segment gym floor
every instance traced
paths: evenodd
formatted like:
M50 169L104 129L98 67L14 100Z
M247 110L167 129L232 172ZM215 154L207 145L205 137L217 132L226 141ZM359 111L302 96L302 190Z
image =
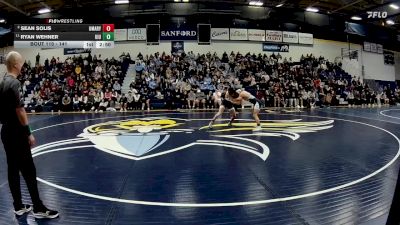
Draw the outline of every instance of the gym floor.
M326 108L322 109L296 111L284 110L267 110L260 114L263 130L259 132L252 131L255 125L248 110L241 111L233 126L227 126L229 117L227 113L209 130L207 126L215 111L194 112L190 111L146 112L126 113L30 115L31 126L38 143L32 151L37 170L40 192L45 205L60 211L60 218L53 220L36 220L29 214L18 218L13 215L12 201L7 182L7 170L4 150L0 149L0 224L9 225L18 224L75 225L102 224L141 225L190 224L194 225L217 224L280 224L350 224L381 225L385 223L392 199L399 169L400 141L400 108ZM22 181L24 202L30 203L28 191Z

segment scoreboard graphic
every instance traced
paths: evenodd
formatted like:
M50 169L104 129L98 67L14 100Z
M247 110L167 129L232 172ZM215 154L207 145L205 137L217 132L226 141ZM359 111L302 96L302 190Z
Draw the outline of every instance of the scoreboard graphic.
M14 47L17 48L114 48L114 24L16 24L14 27Z

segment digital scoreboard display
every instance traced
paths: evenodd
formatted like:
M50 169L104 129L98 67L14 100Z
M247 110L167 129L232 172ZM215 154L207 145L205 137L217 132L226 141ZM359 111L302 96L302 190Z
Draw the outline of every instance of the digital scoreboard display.
M49 23L45 24L18 24L14 25L14 47L17 48L114 48L114 24L62 24Z

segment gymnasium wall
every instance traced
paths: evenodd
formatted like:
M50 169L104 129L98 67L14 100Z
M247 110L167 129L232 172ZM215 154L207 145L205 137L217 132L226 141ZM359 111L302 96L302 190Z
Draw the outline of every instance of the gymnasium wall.
M352 75L363 78L362 69L364 65L364 75L366 79L394 81L396 76L395 73L400 74L400 68L395 71L395 66L384 65L383 60L383 55L365 52L362 51L362 46L357 44L351 44L350 48L359 50L359 60L342 59L343 68ZM196 41L184 41L184 48L186 52L191 51L198 53L216 52L220 55L225 51L229 54L231 51L245 53L249 52L258 54L263 53L272 54L272 52L262 52L262 42L228 41L213 41L211 45L198 45ZM299 60L302 54L305 55L311 53L317 57L321 55L330 61L335 61L335 58L340 57L342 48L348 48L348 43L326 40L314 39L314 45L290 45L289 53L279 53L284 57L291 57L295 61ZM92 55L102 54L102 58L115 56L117 58L124 52L129 52L134 59L140 51L143 55L152 54L156 52L163 52L170 53L171 49L171 42L163 41L158 45L149 46L140 41L138 42L116 42L114 49L92 49ZM71 55L64 55L63 49L16 49L27 59L33 63L38 52L41 56L40 61L42 62L47 58L51 59L52 55L58 57L62 60ZM8 47L5 51L10 51L13 47ZM396 65L399 65L399 60L396 60Z
M395 52L395 77L396 80L400 80L400 54L399 52Z
M184 47L185 51L191 51L198 53L216 52L221 55L225 51L230 53L231 51L245 53L249 52L254 53L263 53L272 54L272 52L262 52L262 42L229 41L213 41L211 45L198 45L196 41L184 41ZM349 44L342 42L330 41L314 39L314 46L300 45L290 45L289 53L280 53L285 57L291 57L294 59L299 59L302 54L312 53L317 56L322 55L326 58L332 61L337 57L341 55L341 48L347 48ZM155 45L149 46L142 42L116 42L114 49L94 49L92 54L101 54L104 56L111 56L118 57L123 52L130 52L131 56L136 56L140 52L145 55L164 51L168 54L171 50L171 42L161 42L160 45ZM41 58L43 60L47 57L51 58L54 55L58 55L62 59L68 56L63 55L63 49L50 49L46 50L34 49L17 49L28 59L34 60L37 53L40 52ZM351 45L351 48L362 48L358 45Z
M384 62L383 55L381 54L372 53L368 52L363 52L364 72L364 78L367 79L371 79L389 81L394 81L396 76L395 73L395 66L393 65L385 65Z

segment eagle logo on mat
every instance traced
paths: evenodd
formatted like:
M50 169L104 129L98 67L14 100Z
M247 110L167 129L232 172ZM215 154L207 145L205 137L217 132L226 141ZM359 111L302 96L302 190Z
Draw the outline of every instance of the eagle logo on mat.
M177 128L183 123L178 123L174 120L166 119L156 119L141 119L118 121L113 121L94 125L86 128L83 133L78 136L83 137L88 139L98 147L98 148L105 149L123 154L138 156L143 155L160 146L164 143L171 137L171 133L190 133L194 131L191 129L181 129Z
M214 149L219 152L221 149L238 150L245 151L255 155L265 161L268 157L270 153L269 147L259 137L287 137L293 140L297 140L302 133L309 133L332 128L334 121L330 120L313 122L301 121L300 119L290 120L273 120L261 123L262 128L262 132L253 132L256 123L243 122L239 121L231 126L227 124L215 124L213 129L209 130L207 125L199 128L193 128L200 121L193 121L188 119L172 118L161 118L145 118L117 121L112 121L93 125L86 128L78 137L85 139L93 143L95 148L114 155L134 160L140 160L152 158L183 150L197 145L206 146L206 150ZM218 146L218 148L212 148L209 146Z

